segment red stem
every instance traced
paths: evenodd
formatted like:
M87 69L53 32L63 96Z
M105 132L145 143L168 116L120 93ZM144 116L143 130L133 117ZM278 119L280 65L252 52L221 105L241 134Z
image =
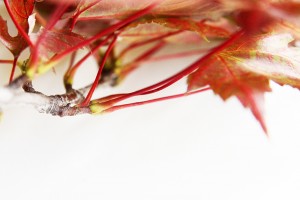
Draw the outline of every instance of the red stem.
M156 41L179 33L182 32L181 30L179 31L171 32L157 37L146 40L139 42L134 43L125 48L119 55L118 57L121 58L129 51L135 48L146 44L151 43Z
M69 7L70 3L65 3L61 4L57 4L60 5L51 16L49 21L39 37L38 38L36 42L36 47L33 53L32 52L32 57L30 66L31 66L34 68L38 67L36 65L36 64L38 61L38 57L39 47L45 38L46 35L48 30L51 30L59 20L65 12L65 10Z
M201 58L185 69L174 75L160 82L134 92L128 93L118 98L113 99L112 101L107 102L108 105L112 105L116 103L129 98L135 96L146 93L146 92L157 89L161 87L165 88L165 87L170 85L176 82L185 76L191 73L197 69L197 68L202 67L204 67L200 65L202 64L208 60L215 54L219 53L220 52L229 46L244 34L244 30L241 30L232 35L229 39L222 44L218 46L213 49L207 54Z
M107 43L107 42L111 37L112 36L108 36L105 40L102 41L96 46L80 60L71 68L69 68L71 69L67 71L69 72L67 72L65 77L68 78L74 76L74 75L83 62L96 52L100 47Z
M76 51L72 53L71 56L69 65L68 70L69 71L72 67L74 64L77 53L77 51Z
M181 94L180 94L169 96L153 99L144 101L131 103L119 105L113 106L103 111L103 113L107 112L111 112L122 109L132 107L148 104L163 101L178 98L187 96L195 94L209 90L211 88L202 88L204 89L195 90L197 91L188 92Z
M38 23L42 25L41 26L45 27L47 24L47 23L46 19L43 18L40 13L35 10L34 10L36 14L35 16Z
M17 21L13 14L9 4L8 0L4 0L4 2L6 9L8 12L14 24L18 30L18 31L24 38L30 47L31 45L32 49L34 46L28 35L25 31L20 25Z
M74 64L77 53L77 51L76 51L72 53L71 56L69 65L64 77L64 85L67 92L72 90L72 86L70 85L66 82L66 78L65 78L68 74L72 68L72 67Z
M129 64L128 65L127 64L128 68L125 68L120 74L120 76L125 76L137 67L138 67L138 64L144 60L145 60L150 57L159 50L166 45L164 41L161 41L161 42L157 44L153 47L148 50L141 55L135 59Z
M89 4L88 6L83 9L78 11L73 17L72 22L70 28L72 30L73 30L77 21L79 16L84 12L100 2L102 0L99 0L95 1Z
M99 32L99 33L92 37L82 42L81 42L74 46L68 49L56 56L51 60L48 62L51 62L59 60L69 54L85 46L102 37L110 34L114 32L119 29L135 20L144 15L154 8L156 5L157 4L152 4L144 9L137 12L131 16Z
M12 60L0 60L0 63L5 64L13 64L14 61Z
M153 47L148 50L144 53L134 60L134 62L140 62L148 58L159 50L163 47L164 47L166 43L162 41L162 42L159 43Z
M125 94L114 94L112 95L106 96L99 99L93 100L93 102L95 102L99 104L103 103L116 98L121 96Z
M97 87L101 77L102 71L106 62L107 59L110 53L113 48L118 36L115 36L113 40L108 47L108 48L105 53L98 70L98 72L91 88L85 99L81 104L82 107L84 107L88 106L89 103L96 88Z
M16 56L15 58L14 56L13 64L10 76L9 81L10 84L12 82L14 77L15 71L17 64L18 56Z
M205 49L201 49L199 50L192 50L187 52L183 52L171 54L163 55L162 56L158 56L151 58L150 58L145 61L141 61L144 62L154 62L164 60L177 58L191 56L195 55L199 55L199 53L203 53L208 51Z

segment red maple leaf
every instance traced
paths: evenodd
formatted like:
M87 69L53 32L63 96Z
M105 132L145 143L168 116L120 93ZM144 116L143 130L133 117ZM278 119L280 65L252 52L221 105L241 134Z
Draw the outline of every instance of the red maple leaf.
M29 25L28 20L33 11L34 5L34 0L11 0L9 1L10 11L12 12L8 13L13 16L13 18L15 21L24 32L28 34L29 29ZM12 37L9 33L8 30L7 23L0 15L0 39L3 44L10 50L15 57L18 57L23 50L28 46L28 41L24 38L24 34L20 33L20 31L19 30L17 36Z
M263 96L264 92L270 91L269 84L270 79L282 85L287 84L300 89L300 62L296 59L297 53L300 49L296 47L288 47L289 42L293 41L293 37L289 34L284 34L272 35L266 34L255 37L243 36L233 44L222 51L214 55L206 62L202 63L196 71L189 76L188 82L190 90L209 85L213 91L225 100L232 96L236 96L245 107L249 107L254 115L259 121L264 130L267 131L263 117Z

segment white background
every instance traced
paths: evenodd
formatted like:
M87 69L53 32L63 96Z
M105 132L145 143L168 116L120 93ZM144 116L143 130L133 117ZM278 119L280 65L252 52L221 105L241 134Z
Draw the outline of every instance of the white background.
M85 115L74 117L60 118L37 113L34 109L23 107L5 108L3 120L0 124L0 200L53 200L78 199L100 200L121 199L142 200L146 199L201 200L250 200L283 199L296 200L300 199L300 124L299 116L300 108L300 94L298 90L272 84L273 93L266 95L266 117L270 138L265 136L259 125L249 111L244 109L237 100L232 99L225 103L210 91L193 96L119 111L108 115L92 116ZM191 61L183 60L168 62L164 62L145 65L127 79L123 86L113 89L113 92L131 91L158 81L187 65ZM61 85L52 84L61 81L61 74L65 69L61 67L50 73L37 79L34 83L43 92L54 93L63 92ZM0 65L1 83L7 82L10 65ZM185 90L183 81L160 95L177 93ZM112 91L108 87L97 90L98 95L103 95ZM82 68L82 76L89 76L94 73ZM7 54L1 45L1 58ZM86 66L95 64L89 61Z

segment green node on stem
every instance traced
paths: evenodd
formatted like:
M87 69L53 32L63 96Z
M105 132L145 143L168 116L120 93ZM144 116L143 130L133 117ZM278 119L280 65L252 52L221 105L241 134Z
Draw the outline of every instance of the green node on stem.
M90 111L91 109L92 114L102 114L104 110L105 110L109 107L105 106L104 106L98 103L95 103L91 102L90 106L89 104Z
M54 67L57 63L58 62L51 62L47 64L39 64L37 68L35 67L29 67L25 72L25 73L31 80L33 79L35 75L39 75L43 74L47 72Z

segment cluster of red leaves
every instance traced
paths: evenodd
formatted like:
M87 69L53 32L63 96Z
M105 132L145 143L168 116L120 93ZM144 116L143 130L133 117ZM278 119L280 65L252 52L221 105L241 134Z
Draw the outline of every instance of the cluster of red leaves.
M51 0L38 1L30 0L3 0L8 12L19 32L16 37L11 37L8 32L6 21L0 16L0 40L11 52L14 57L13 68L10 78L10 84L14 83L14 73L20 53L28 47L31 54L25 66L21 66L24 80L29 81L38 75L46 72L62 59L71 54L70 66L63 78L67 94L74 91L72 86L76 72L81 65L89 56L93 55L99 64L99 69L85 99L69 108L68 112L59 115L72 115L80 113L98 113L109 112L124 108L197 93L209 89L213 91L225 100L235 95L245 107L249 107L266 132L262 109L264 93L270 91L269 82L271 80L281 85L289 85L296 88L300 88L300 68L299 49L296 44L299 36L300 2L292 0L263 0L259 1L251 0L156 0L69 0L65 1ZM199 54L199 59L179 72L160 82L133 92L113 95L91 100L93 94L99 82L108 81L113 84L117 84L144 61L172 58L192 54ZM120 101L139 95L145 95L159 91L171 85L184 77L188 77L187 88L187 93L145 101L120 105ZM155 57L155 53L168 45L177 45L182 48L183 44L198 47L198 51L188 52L184 51L174 54ZM77 63L74 63L75 52L82 48L88 48L90 52ZM144 47L140 54L128 60L131 51L139 47ZM208 40L212 45L207 45ZM0 60L4 63L8 60ZM106 47L104 52L102 47Z

